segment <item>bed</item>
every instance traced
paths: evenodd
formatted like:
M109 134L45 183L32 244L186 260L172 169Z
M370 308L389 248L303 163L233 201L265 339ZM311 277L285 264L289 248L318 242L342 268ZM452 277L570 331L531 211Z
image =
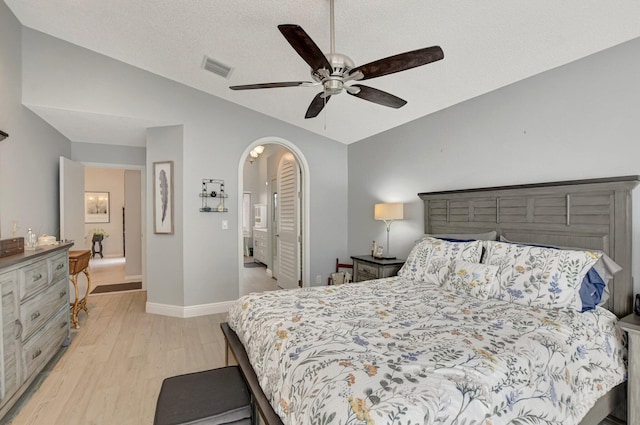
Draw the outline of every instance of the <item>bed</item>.
M638 176L623 177L418 194L424 202L425 233L433 235L471 234L493 231L506 242L492 242L489 258L499 262L500 249L540 245L582 249L564 251L587 262L586 249L604 253L623 268L609 284L609 298L601 307L582 313L574 309L559 309L514 303L512 287L502 298L463 293L449 286L413 276L408 267L403 276L335 287L309 288L244 297L230 309L229 324L222 325L229 348L237 360L254 397L255 404L267 424L356 423L427 423L458 424L537 423L596 424L613 411L620 413L625 404L624 334L616 327L616 320L632 310L631 257L631 190L638 184ZM428 240L426 246L443 243L450 249L478 250L478 244L459 241Z

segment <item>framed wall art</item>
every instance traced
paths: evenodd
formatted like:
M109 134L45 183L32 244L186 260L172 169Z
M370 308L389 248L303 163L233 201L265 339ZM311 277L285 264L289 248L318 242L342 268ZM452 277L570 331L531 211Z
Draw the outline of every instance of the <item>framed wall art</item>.
M154 231L155 234L174 234L173 211L173 161L153 162L153 199Z
M109 192L85 192L84 205L85 203L85 223L110 223L110 215Z

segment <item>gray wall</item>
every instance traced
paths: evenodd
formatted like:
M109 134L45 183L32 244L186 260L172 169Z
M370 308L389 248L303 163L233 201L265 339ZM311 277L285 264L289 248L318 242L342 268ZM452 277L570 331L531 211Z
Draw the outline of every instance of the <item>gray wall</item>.
M29 226L38 234L46 234L59 236L59 211L58 172L60 155L70 157L70 141L21 104L22 56L21 50L22 34L22 26L4 2L0 2L0 128L11 136L0 143L0 237L4 239L12 237L12 221L19 221L17 236L25 236Z
M118 116L129 116L169 125L182 124L184 129L182 144L183 182L175 191L184 197L184 204L176 204L176 210L182 207L182 229L172 237L151 234L147 230L147 287L150 302L190 306L232 300L238 297L238 270L240 266L238 228L238 169L245 159L244 151L251 143L264 137L282 138L296 145L309 162L311 217L310 276L325 275L332 270L336 255L347 254L347 219L344 209L328 209L326 204L337 203L345 206L347 199L347 171L346 146L223 100L32 30L26 29L23 46L25 103L32 105L54 105L59 108ZM201 178L224 179L227 183L229 214L199 213ZM173 276L180 267L184 271L178 284L184 286L184 297L154 289L166 285L166 276ZM152 143L147 144L147 179L151 172L149 165L152 161L175 159L160 152L153 152ZM156 249L155 241L173 239L181 239L166 250ZM222 219L229 221L229 230L221 230Z
M353 253L367 253L373 239L385 240L384 224L373 220L373 203L393 201L405 202L406 220L394 223L391 230L391 247L398 247L397 253L406 257L413 243L423 232L423 207L416 194L420 192L514 184L640 174L640 149L638 125L640 113L640 38L471 100L349 146L349 251ZM634 192L634 250L639 252L640 190ZM637 261L634 272L636 282L640 282Z
M71 147L72 160L87 163L114 164L144 166L146 161L146 148L142 147L125 146L117 145L92 143L72 142Z
M147 194L146 205L148 219L146 224L147 244L146 249L147 257L147 302L180 306L184 304L185 283L184 278L184 259L183 192L181 188L183 184L183 126L178 126L151 128L147 130L147 171L146 190ZM173 206L174 234L154 234L153 205L153 163L168 161L173 161Z

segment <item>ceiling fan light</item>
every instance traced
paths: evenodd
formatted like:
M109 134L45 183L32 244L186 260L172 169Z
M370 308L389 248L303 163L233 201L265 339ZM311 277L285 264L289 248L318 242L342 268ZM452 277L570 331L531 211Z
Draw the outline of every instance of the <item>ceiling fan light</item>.
M261 155L264 151L265 147L262 145L257 145L253 150L259 155Z
M259 154L254 150L251 150L250 153L250 157L256 159L254 158L258 158Z

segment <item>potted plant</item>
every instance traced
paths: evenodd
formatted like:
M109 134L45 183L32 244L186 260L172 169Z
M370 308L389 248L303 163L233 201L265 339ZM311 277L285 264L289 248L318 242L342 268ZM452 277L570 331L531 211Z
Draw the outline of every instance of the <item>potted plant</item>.
M103 228L97 228L92 231L93 235L92 236L92 258L94 258L96 254L100 254L100 258L103 258L102 249L102 243L103 239L108 237L109 235ZM98 246L98 249L96 249L96 242Z
M109 235L104 229L100 228L95 228L97 229L93 229L92 234L93 234L92 239L93 242L100 242L105 238L109 237Z

